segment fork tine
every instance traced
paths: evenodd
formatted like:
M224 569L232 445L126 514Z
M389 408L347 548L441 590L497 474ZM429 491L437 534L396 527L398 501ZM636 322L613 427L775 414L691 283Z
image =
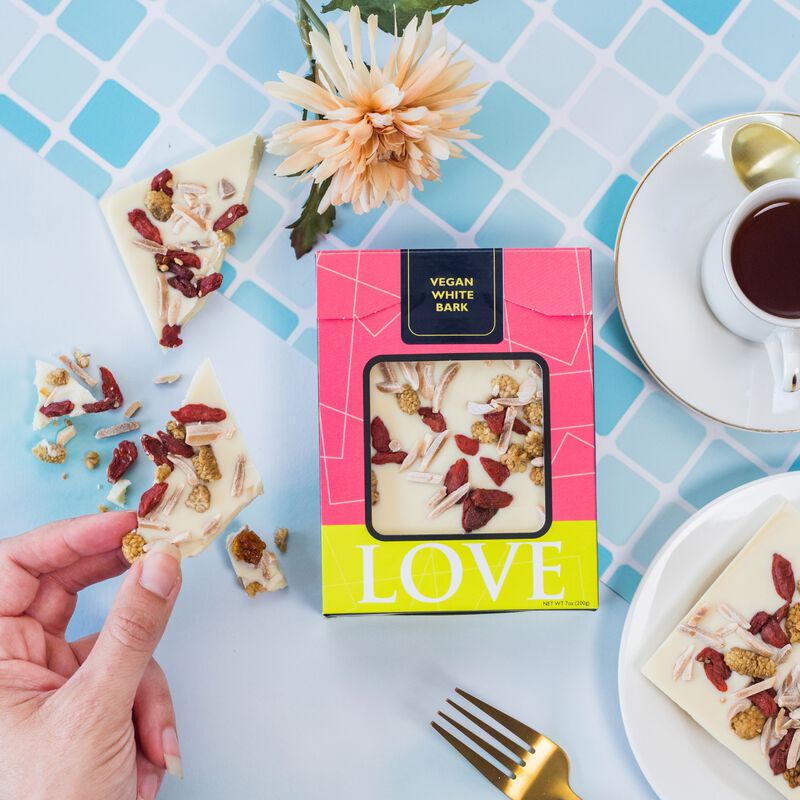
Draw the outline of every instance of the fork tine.
M516 719L456 687L456 692L519 737L531 744L542 735L536 731Z
M488 733L496 740L513 753L520 759L524 761L530 755L530 751L515 742L499 731L491 727L490 725L450 699L445 701L457 710L468 719L483 730Z
M439 711L438 714L449 723L476 744L480 748L494 758L508 770L513 773L515 769L519 767L519 763L474 732L443 712Z
M463 756L489 781L502 791L510 779L492 764L463 742L434 721L430 725Z

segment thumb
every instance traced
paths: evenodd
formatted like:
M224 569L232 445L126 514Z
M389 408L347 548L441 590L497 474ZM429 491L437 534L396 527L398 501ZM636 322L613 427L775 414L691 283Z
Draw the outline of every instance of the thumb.
M180 587L180 552L176 547L167 543L160 543L133 564L120 588L103 627L90 653L74 677L81 683L87 681L120 706L130 710L144 672L168 622Z

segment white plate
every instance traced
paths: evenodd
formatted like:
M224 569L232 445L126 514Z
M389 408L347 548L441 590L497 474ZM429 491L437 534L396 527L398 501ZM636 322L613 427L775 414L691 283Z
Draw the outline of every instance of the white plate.
M642 580L627 617L620 648L618 679L621 711L629 742L641 769L661 800L685 800L689 798L712 797L728 800L748 800L780 797L756 774L713 738L641 674L642 667L675 625L715 579L727 564L785 499L800 505L800 473L788 473L761 479L729 492L694 514L673 536L661 550Z
M687 136L660 158L642 180L630 200L620 227L615 255L617 298L624 325L642 362L667 391L693 409L722 423L752 430L775 431L800 430L800 395L777 391L766 351L761 345L745 341L724 328L707 307L699 282L699 263L706 244L714 228L747 192L734 174L727 155L734 131L750 121L765 121L780 126L800 138L800 115L778 113L744 114L711 124Z

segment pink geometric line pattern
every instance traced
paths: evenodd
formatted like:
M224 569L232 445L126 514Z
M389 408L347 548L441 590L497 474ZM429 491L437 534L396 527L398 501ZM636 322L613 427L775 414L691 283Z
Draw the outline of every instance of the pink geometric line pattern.
M550 373L550 424L553 488L553 515L556 520L595 519L594 438L579 430L594 426L590 252L582 248L503 250L504 340L497 345L436 345L427 347L403 344L400 334L401 251L322 251L317 254L319 341L322 524L358 524L364 522L364 474L363 451L364 421L363 370L369 359L382 355L458 354L462 353L532 351L546 359Z

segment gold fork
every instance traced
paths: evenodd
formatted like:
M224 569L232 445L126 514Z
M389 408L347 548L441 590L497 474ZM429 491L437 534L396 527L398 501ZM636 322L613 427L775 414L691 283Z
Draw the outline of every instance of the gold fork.
M568 780L569 764L565 751L547 737L510 716L460 689L455 689L457 693L516 736L528 746L524 747L450 699L446 701L468 720L488 734L514 756L514 758L443 712L437 712L441 717L506 769L501 770L461 740L434 721L430 724L442 736L493 784L512 800L581 800L570 788Z

